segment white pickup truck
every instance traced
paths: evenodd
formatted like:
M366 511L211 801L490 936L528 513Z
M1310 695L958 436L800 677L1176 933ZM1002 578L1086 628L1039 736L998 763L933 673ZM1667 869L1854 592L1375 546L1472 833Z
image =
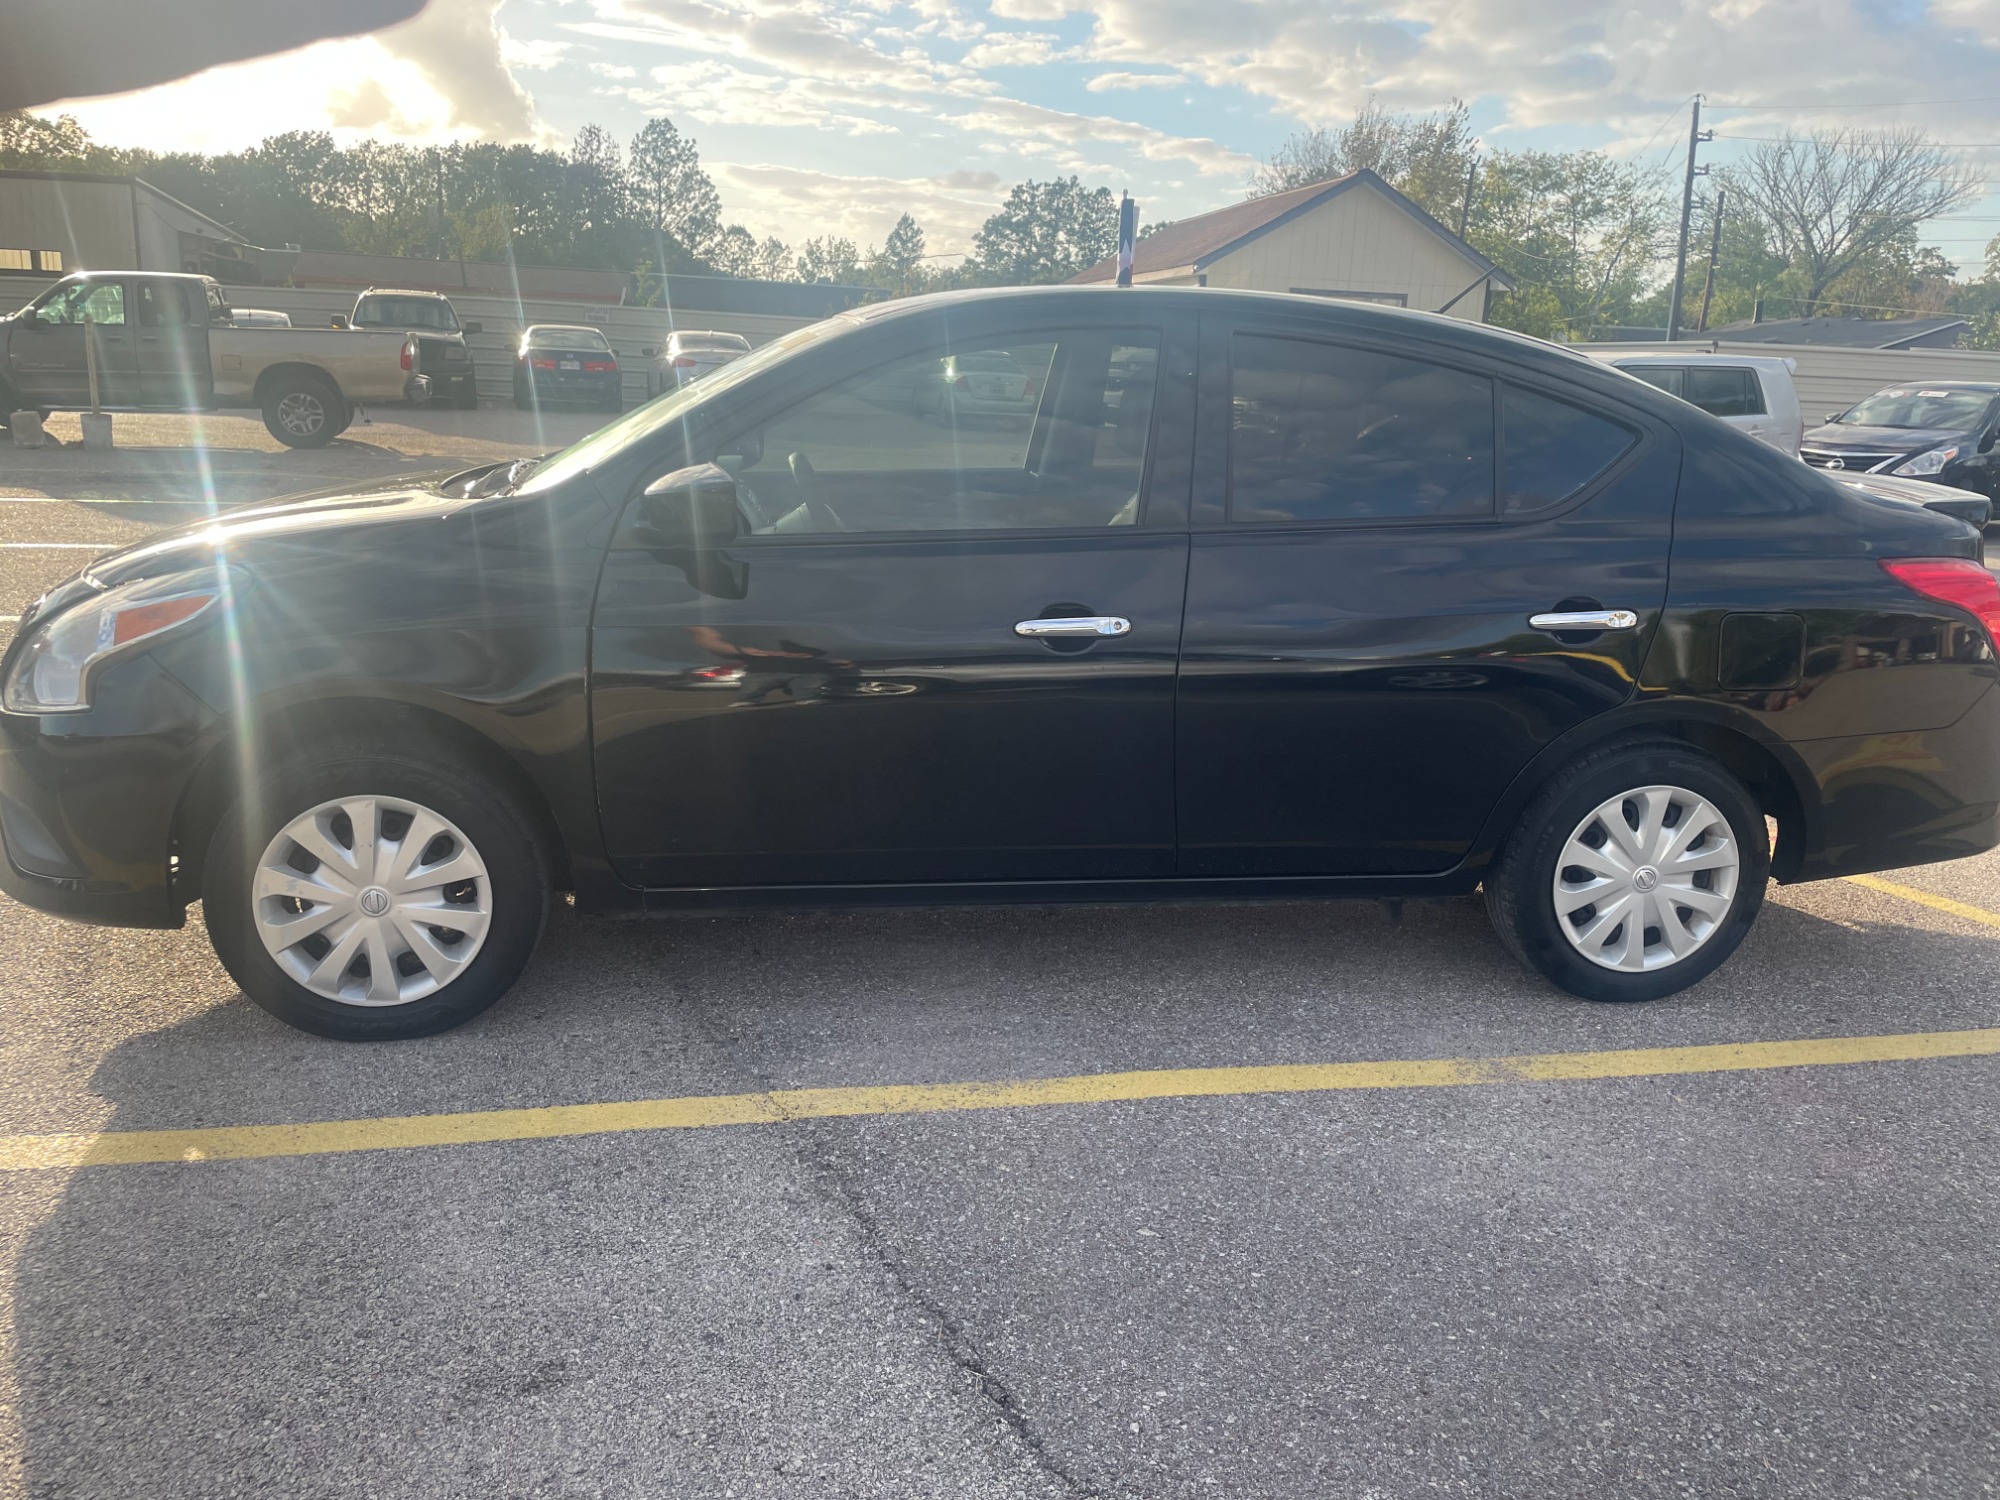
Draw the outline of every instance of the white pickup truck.
M14 315L0 319L0 425L12 410L84 409L92 406L85 318L96 347L98 405L120 411L261 410L267 430L280 442L299 449L322 446L343 431L363 404L428 400L430 383L419 371L415 339L402 332L236 325L221 286L210 278L187 274L106 271L74 274L57 282Z

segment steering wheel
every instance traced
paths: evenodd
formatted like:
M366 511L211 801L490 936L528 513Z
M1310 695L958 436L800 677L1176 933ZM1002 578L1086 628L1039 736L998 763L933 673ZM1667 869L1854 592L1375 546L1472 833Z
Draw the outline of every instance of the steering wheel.
M845 532L849 529L823 497L817 474L804 452L793 452L788 457L787 464L802 504L820 530Z

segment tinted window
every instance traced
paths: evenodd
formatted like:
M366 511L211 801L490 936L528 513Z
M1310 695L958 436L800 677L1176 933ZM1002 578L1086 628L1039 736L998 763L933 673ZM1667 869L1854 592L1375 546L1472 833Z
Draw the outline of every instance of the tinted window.
M1731 417L1761 415L1765 409L1760 385L1753 370L1745 368L1691 367L1688 372L1687 399L1694 405L1718 417Z
M459 326L452 309L444 299L400 296L373 296L360 298L351 321L357 326L403 328L407 329L430 328L456 331Z
M1045 333L939 347L847 377L750 432L719 444L715 459L735 476L751 532L790 535L836 532L947 531L1135 525L1154 400L1157 336L1148 330Z
M1619 368L1648 384L1677 397L1685 397L1686 390L1685 371L1681 368L1644 365L1626 365Z
M602 333L593 329L538 326L530 329L524 337L524 345L541 349L563 349L581 351L605 351L610 346Z
M1503 508L1511 514L1535 510L1564 501L1597 477L1637 442L1632 430L1573 404L1509 386L1503 394Z
M139 322L142 327L177 326L197 321L191 314L188 290L184 284L141 281L138 285L137 294Z
M1935 388L1901 387L1881 391L1859 403L1839 419L1844 424L1915 429L1932 428L1968 429L1983 425L1995 403L1992 393Z
M1229 515L1236 522L1437 518L1487 515L1493 510L1494 441L1492 384L1488 379L1427 362L1331 344L1239 334L1232 342Z

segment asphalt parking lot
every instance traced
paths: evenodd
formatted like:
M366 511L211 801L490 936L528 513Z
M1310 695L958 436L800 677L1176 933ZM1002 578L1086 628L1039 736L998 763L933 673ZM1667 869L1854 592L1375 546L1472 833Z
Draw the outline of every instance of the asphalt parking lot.
M0 1490L38 1497L1334 1497L1975 1496L2000 1490L2000 1005L2000 855L1861 881L1777 889L1740 955L1694 991L1642 1007L1589 1006L1556 993L1506 958L1475 901L1410 906L1397 922L1376 905L759 916L636 923L557 917L515 994L464 1030L395 1047L343 1047L282 1028L234 991L201 934L73 928L0 902ZM0 610L10 611L99 550L256 495L538 449L508 411L381 422L362 448L292 455L215 426L205 478L172 418L116 456L0 451Z

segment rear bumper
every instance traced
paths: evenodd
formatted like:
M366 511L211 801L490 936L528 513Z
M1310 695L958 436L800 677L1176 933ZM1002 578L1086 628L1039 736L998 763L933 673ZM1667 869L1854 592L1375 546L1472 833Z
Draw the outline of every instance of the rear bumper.
M117 705L72 715L28 716L0 713L0 890L24 904L70 919L104 925L168 928L184 925L184 899L174 888L171 865L175 815L214 725L214 716L148 658L142 657L112 667L100 685L101 701Z
M2000 688L1989 689L1955 724L1935 730L1797 742L1791 746L1816 784L1819 804L1813 833L1795 880L1821 879L1963 858L2000 847Z

